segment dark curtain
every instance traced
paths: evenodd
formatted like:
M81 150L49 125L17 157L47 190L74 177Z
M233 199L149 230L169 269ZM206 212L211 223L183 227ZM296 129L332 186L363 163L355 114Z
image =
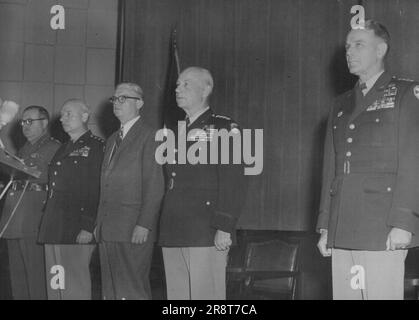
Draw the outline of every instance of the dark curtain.
M218 113L231 116L244 128L254 129L259 128L264 129L264 169L261 175L250 177L248 191L242 196L244 207L239 226L246 229L296 230L312 230L316 219L319 199L323 140L326 116L334 98L351 87L356 79L348 74L344 54L344 44L351 20L350 8L361 1L351 0L122 0L124 5L123 69L121 79L138 82L146 92L146 118L158 125L162 120L170 62L169 55L171 31L176 27L181 68L196 65L208 68L214 76L215 86L210 106ZM419 25L417 16L419 1L376 0L364 2L368 16L389 24L395 42L390 59L391 65L401 75L418 77L417 43Z

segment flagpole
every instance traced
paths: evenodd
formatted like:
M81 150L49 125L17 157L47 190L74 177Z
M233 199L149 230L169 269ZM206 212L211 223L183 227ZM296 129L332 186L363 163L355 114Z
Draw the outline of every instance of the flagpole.
M172 42L173 46L174 54L176 65L177 74L179 77L180 71L180 65L178 53L177 46L177 30L175 27L172 34Z

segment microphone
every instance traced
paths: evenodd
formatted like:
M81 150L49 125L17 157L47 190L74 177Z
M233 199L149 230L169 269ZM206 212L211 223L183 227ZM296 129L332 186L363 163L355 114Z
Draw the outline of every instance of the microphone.
M19 106L16 102L8 100L6 100L2 102L0 97L0 105L1 103L0 112L0 129L4 126L11 122L16 116L19 111Z

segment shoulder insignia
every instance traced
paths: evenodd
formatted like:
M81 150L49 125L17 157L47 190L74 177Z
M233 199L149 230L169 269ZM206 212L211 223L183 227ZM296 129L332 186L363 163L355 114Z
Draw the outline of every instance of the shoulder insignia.
M92 138L102 143L106 142L105 141L104 139L98 136L91 134L91 138Z
M216 118L219 118L227 120L231 120L232 119L226 116L220 115L215 115Z
M406 78L394 77L395 80L404 81L411 82L415 81L414 80Z
M419 85L415 85L417 86L413 87L413 92L416 98L419 99Z

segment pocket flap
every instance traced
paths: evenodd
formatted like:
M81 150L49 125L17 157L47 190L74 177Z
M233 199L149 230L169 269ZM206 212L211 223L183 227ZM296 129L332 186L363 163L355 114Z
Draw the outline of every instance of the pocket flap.
M392 177L374 177L370 178L366 178L363 182L363 189L365 193L392 193L393 191L393 186L394 182Z

